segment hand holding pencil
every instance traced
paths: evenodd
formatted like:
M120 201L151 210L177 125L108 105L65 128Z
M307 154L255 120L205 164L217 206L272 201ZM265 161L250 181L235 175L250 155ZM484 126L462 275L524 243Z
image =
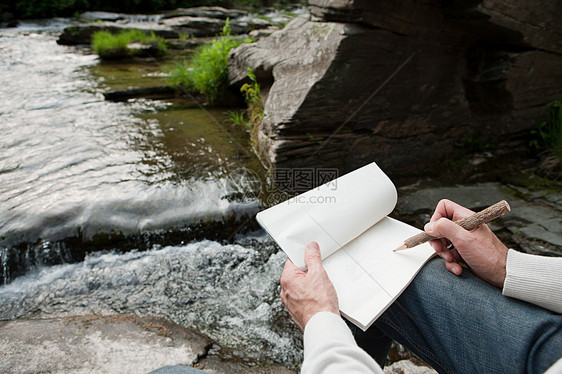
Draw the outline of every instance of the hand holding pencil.
M474 230L483 224L495 219L506 214L510 211L510 205L504 200L499 202L477 213L475 213L467 217L453 221L458 225L466 230ZM395 252L406 249L411 248L428 241L438 239L438 237L434 237L425 232L419 234L405 240L403 244L394 250Z
M424 234L430 236L430 243L440 257L444 260L446 268L451 272L457 275L462 274L462 268L458 263L462 261L467 264L474 274L496 287L502 288L505 278L505 267L508 249L496 236L485 223L508 212L509 208L508 202L503 201L479 213L475 213L449 200L441 200L431 218L430 222L426 225ZM453 249L449 250L451 244L453 245ZM465 228L460 226L459 221ZM423 240L429 239L424 236Z

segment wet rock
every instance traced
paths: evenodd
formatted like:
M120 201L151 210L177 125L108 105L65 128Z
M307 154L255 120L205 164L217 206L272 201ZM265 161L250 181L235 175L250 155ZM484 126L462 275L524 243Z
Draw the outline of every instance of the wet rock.
M552 15L562 12L562 3L553 0L541 5L518 1L507 6L490 0L481 0L470 4L408 1L399 5L392 1L373 2L313 0L309 2L312 15L310 20L292 21L284 30L254 44L241 46L231 54L229 76L233 85L243 84L249 66L256 71L264 93L264 119L253 137L262 159L272 167L338 167L342 173L376 160L393 178L437 174L435 166L450 154L459 140L473 133L484 134L482 140L492 143L534 127L544 115L547 105L557 97L562 80L562 61L559 23Z
M200 6L202 7L183 8L179 8L172 11L165 15L163 18L170 18L183 16L196 17L202 17L220 19L222 20L239 18L248 15L248 11L233 9L227 9L222 7L214 6Z
M165 26L174 29L179 33L188 34L196 37L211 36L218 35L225 24L224 20L205 17L179 16L181 17L176 17L162 20L161 23Z
M186 16L178 16L180 17L169 18L162 20L161 24L177 31L183 34L188 34L197 37L206 37L219 35L225 24L225 19L217 18ZM268 27L272 25L269 21L258 18L253 18L249 18L236 20L230 20L229 24L232 30L232 34L245 34L255 29L260 29Z
M147 98L157 99L170 98L175 96L175 90L168 86L156 86L154 87L150 87L134 88L123 90L111 91L104 94L105 99L109 101L113 101L117 102L126 101L130 99L142 97Z

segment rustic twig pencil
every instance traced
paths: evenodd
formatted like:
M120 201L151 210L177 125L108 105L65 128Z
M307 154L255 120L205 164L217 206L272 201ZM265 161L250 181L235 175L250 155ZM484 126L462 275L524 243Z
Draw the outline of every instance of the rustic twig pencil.
M471 230L475 229L481 225L506 214L510 211L510 205L504 200L503 200L481 211L463 219L455 221L455 223L467 230ZM439 238L431 236L424 232L416 235L405 240L403 244L393 251L398 251L408 249L431 240L437 239Z

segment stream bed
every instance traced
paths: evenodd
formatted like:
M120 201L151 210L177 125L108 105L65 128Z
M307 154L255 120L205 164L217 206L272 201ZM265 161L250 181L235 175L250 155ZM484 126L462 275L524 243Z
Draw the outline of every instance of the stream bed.
M101 63L89 48L56 45L56 38L72 20L55 19L42 22L23 22L15 29L0 29L0 130L0 285L0 319L88 314L154 314L203 332L244 360L262 363L280 363L293 368L300 360L300 336L280 302L278 282L285 257L256 225L253 216L259 210L265 172L252 152L244 130L226 122L225 110L190 106L179 98L171 100L133 100L119 103L104 101L103 93L110 90L163 84L163 61Z

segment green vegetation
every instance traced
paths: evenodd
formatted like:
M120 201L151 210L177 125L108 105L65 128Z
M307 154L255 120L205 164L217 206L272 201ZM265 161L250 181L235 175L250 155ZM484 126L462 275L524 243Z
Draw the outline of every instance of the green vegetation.
M257 125L263 118L263 105L261 99L261 90L260 86L257 81L255 73L251 68L248 68L248 77L251 82L243 85L240 90L243 93L245 101L248 106L248 111L250 123L253 125Z
M248 78L250 79L250 83L245 83L240 90L244 97L247 106L246 110L239 112L230 111L226 113L230 122L237 125L245 127L248 132L251 132L260 123L263 118L263 105L261 99L261 89L254 72L251 68L248 68ZM247 114L249 118L245 118Z
M253 7L281 6L286 5L292 1L284 0L124 0L120 1L102 0L17 0L13 1L4 1L0 2L0 13L7 12L11 13L17 18L45 18L59 16L63 16L70 17L78 13L91 10L98 10L128 13L147 13L178 8L184 8L198 6L207 6L218 5L226 7L240 7L244 8Z
M227 74L228 60L228 55L230 50L246 42L251 42L251 39L241 39L230 36L231 32L228 19L227 19L221 35L210 43L199 47L194 53L190 61L182 63L178 63L170 72L169 83L173 88L181 88L191 91L195 91L205 96L210 103L215 103L222 98L228 87L228 78Z
M227 117L227 121L235 125L243 127L247 130L246 131L250 132L252 128L252 124L251 123L246 117L246 110L241 110L243 111L227 111L226 113Z
M115 59L145 54L153 56L159 56L165 54L167 48L164 39L156 36L152 32L148 34L140 30L127 30L114 35L108 31L100 31L93 34L92 39L92 49L103 59ZM145 49L131 46L134 43L149 46Z
M538 125L537 129L530 131L533 138L530 143L530 146L540 152L549 151L556 155L562 163L562 102L558 100L552 103L550 107L547 120Z

